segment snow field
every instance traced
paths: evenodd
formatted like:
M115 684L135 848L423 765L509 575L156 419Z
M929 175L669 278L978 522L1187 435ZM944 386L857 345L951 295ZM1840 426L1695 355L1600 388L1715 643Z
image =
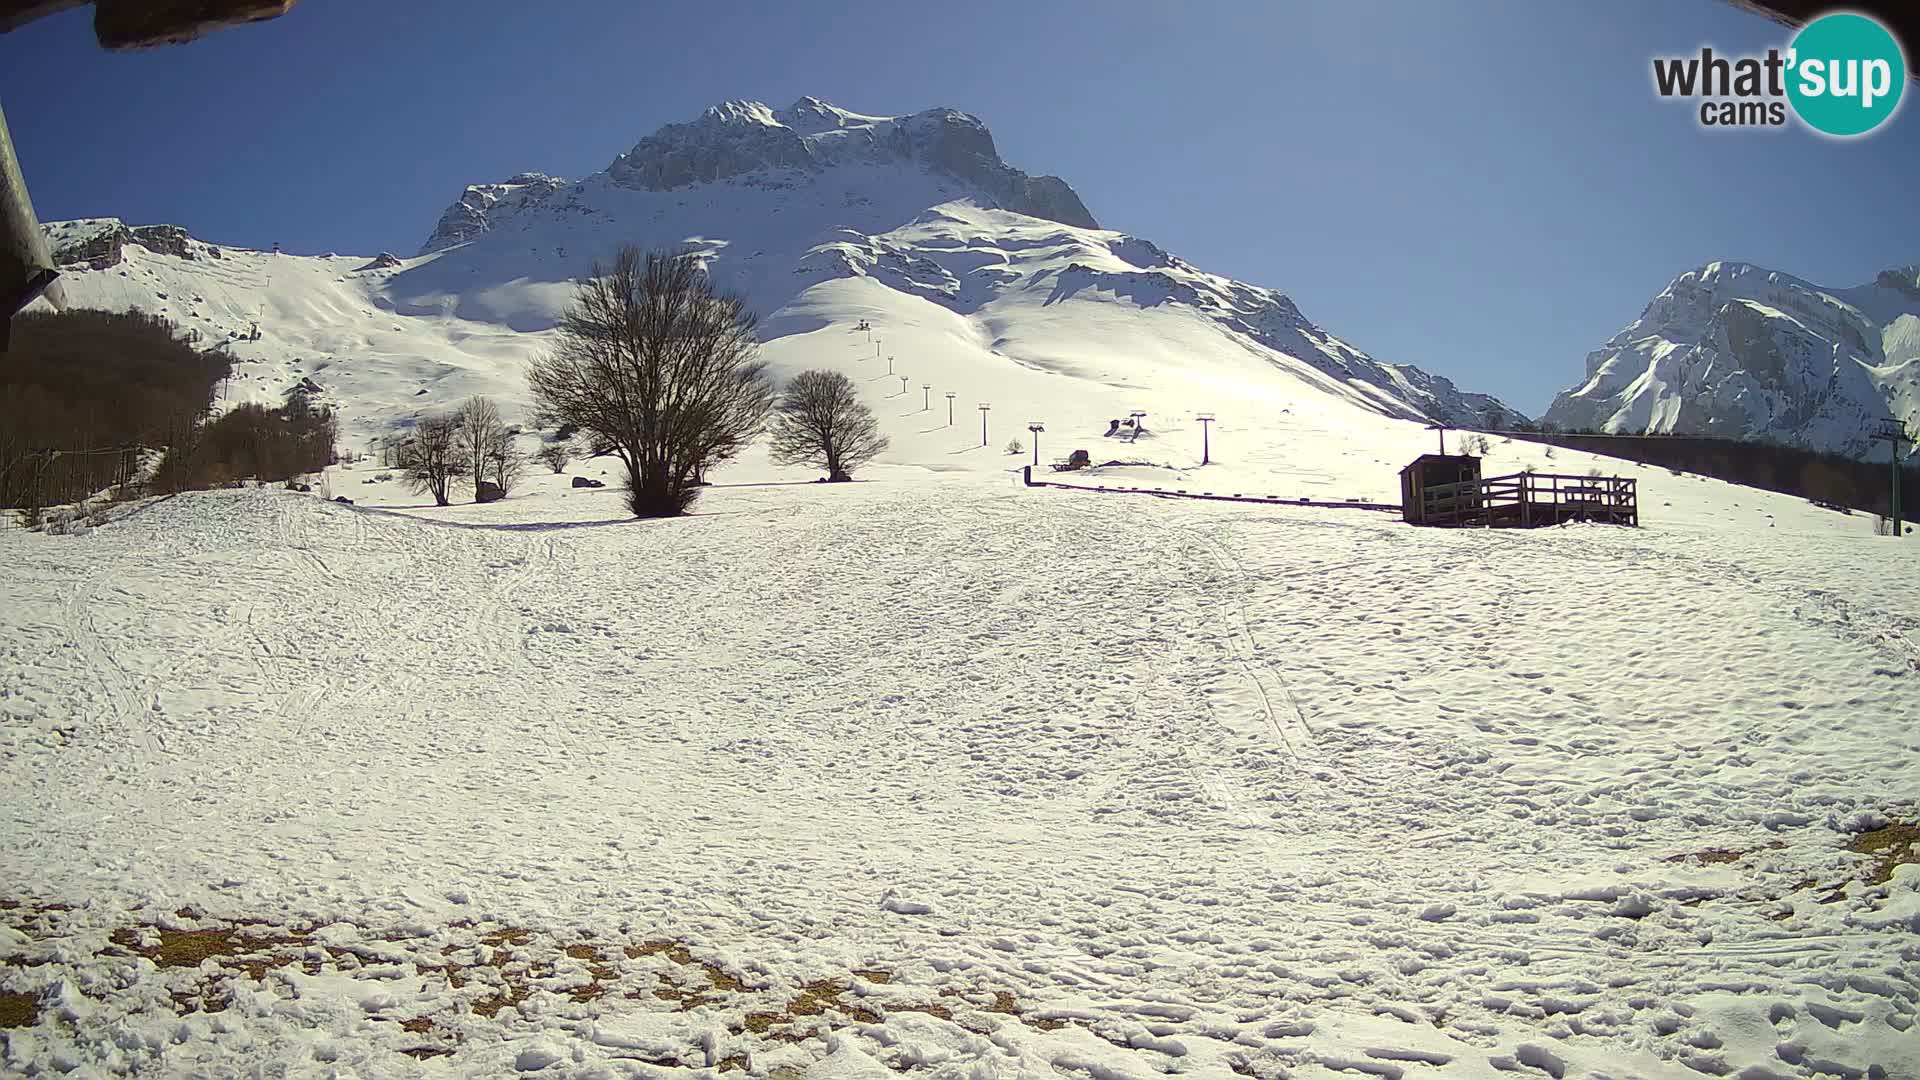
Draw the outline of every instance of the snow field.
M0 986L38 1001L40 1022L7 1035L8 1069L234 1076L271 1061L297 1075L660 1076L687 1069L960 1075L1383 1077L1917 1075L1912 935L1920 928L1920 878L1907 866L1877 885L1851 834L1912 813L1919 667L1909 552L1866 535L1582 526L1530 533L1420 531L1371 513L1249 507L1021 488L1008 477L710 489L696 518L621 522L616 489L574 493L549 476L505 504L417 510L365 480L371 468L329 474L353 508L277 491L202 493L150 504L82 537L0 533L6 855ZM219 929L243 919L285 942L174 967L160 932Z

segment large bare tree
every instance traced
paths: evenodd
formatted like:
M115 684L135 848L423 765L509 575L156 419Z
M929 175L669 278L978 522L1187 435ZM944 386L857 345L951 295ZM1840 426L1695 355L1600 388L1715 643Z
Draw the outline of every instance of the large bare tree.
M516 450L512 431L507 427L495 402L486 396L474 396L467 399L456 414L459 425L458 453L465 474L473 479L476 502L482 500L484 484L493 483L504 497L524 473L524 461Z
M775 408L769 451L774 462L785 465L810 464L827 470L829 481L849 481L853 470L870 461L889 446L889 440L880 433L872 410L860 401L854 384L845 374L824 370L807 370L794 377L783 392Z
M596 266L592 276L578 283L574 301L559 325L559 345L531 363L529 383L541 415L577 427L586 440L589 454L614 453L626 467L629 510L640 518L683 514L697 497L697 485L708 467L735 456L763 429L775 394L758 354L755 320L740 298L718 293L695 256L684 250L642 252L631 246L622 249L610 267Z
M450 489L453 479L468 473L461 449L459 414L455 413L423 417L416 424L412 437L400 445L399 464L414 490L434 495L437 506L448 506Z

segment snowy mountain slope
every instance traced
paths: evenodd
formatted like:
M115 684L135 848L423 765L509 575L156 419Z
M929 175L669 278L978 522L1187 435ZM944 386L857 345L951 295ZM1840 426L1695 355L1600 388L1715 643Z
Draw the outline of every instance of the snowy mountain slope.
M1585 382L1557 396L1544 419L1563 426L1611 431L1725 435L1770 440L1859 456L1886 456L1887 447L1871 438L1877 422L1893 418L1920 425L1920 265L1885 271L1872 284L1834 290L1748 264L1716 262L1676 277L1632 324L1587 358Z
M250 401L277 404L289 388L308 377L323 388L316 400L340 409L356 441L369 439L428 403L438 408L475 392L515 400L526 394L519 367L529 345L524 336L502 326L445 318L399 319L377 307L377 285L394 271L365 256L291 256L209 244L178 234L163 247L140 242L141 231L109 218L46 224L70 305L121 310L136 307L169 318L207 347L223 346L236 360L222 404Z
M261 341L232 343L248 374L236 397L274 397L304 376L322 383L352 438L365 441L468 392L487 391L524 410L521 363L546 343L576 279L626 243L694 246L723 285L746 294L763 319L769 355L783 373L823 364L872 380L877 394L911 397L878 377L890 353L914 390L932 381L932 401L954 391L965 410L982 399L1070 432L1102 433L1110 419L1144 407L1161 429L1245 400L1263 411L1225 422L1274 422L1285 410L1342 413L1344 425L1439 416L1460 423L1517 413L1413 367L1380 363L1309 322L1283 294L1207 274L1141 239L1097 228L1068 188L1004 166L978 120L943 109L901 118L863 117L808 99L787 111L736 103L643 140L606 171L573 183L534 174L468 190L437 227L430 254L372 269L372 260L233 253L222 261L123 245L127 263L93 268L85 235L99 223L58 223L48 229L66 256L73 303L159 308L212 339L227 339L263 313ZM926 417L883 416L895 444L890 460L937 468L969 467L925 445ZM846 334L862 318L877 326L881 352L854 350Z

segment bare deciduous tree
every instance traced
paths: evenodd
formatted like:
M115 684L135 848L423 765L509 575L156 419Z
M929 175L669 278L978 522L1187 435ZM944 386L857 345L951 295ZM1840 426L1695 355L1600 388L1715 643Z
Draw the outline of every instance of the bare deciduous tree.
M468 473L460 445L460 421L456 413L421 418L416 424L412 438L402 444L397 455L398 463L414 490L432 494L438 506L449 506L449 491L453 480Z
M482 484L491 482L494 471L494 456L498 452L505 426L497 406L489 397L473 396L465 400L455 415L458 427L457 452L465 474L473 480L476 501L481 501Z
M873 412L859 400L854 383L843 374L824 370L811 370L800 373L788 384L775 407L770 452L774 462L785 465L810 464L827 470L830 481L850 481L852 471L872 460L889 445L889 440L879 432Z
M643 252L626 246L609 267L596 266L593 276L578 283L574 302L559 325L559 346L530 365L529 382L541 416L575 426L587 439L589 454L616 453L626 467L629 510L640 518L683 514L697 496L697 484L707 467L734 456L763 429L774 395L758 353L755 320L740 298L719 294L695 257L685 251Z
M489 477L498 488L503 497L511 492L525 473L528 459L515 447L515 435L511 430L503 427L497 430L488 448L485 460Z
M567 442L554 442L543 445L534 455L535 459L548 467L556 474L563 473L573 456L573 448Z

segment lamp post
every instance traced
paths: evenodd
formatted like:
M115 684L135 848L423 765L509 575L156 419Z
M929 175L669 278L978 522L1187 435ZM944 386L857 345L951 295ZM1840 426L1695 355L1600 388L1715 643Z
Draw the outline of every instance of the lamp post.
M1039 461L1039 434L1045 430L1043 424L1037 421L1033 421L1026 427L1032 434L1033 465L1037 468Z
M887 355L888 367L888 375L894 374L894 357L891 353Z
M930 383L922 383L923 393L923 411L929 411L930 407Z
M988 413L991 407L989 403L981 402L978 406L981 416L982 430L981 441L981 445L984 449L988 444Z
M1210 424L1216 418L1211 414L1200 414L1196 418L1203 426L1203 460L1201 464L1204 466L1210 463L1210 442L1209 438Z
M945 396L948 402L949 410L949 415L948 426L952 426L954 422L954 407L953 402L957 395L955 392L946 392Z
M909 384L909 377L905 375L900 375L899 377L902 384L902 390L901 392L903 396L908 392Z

